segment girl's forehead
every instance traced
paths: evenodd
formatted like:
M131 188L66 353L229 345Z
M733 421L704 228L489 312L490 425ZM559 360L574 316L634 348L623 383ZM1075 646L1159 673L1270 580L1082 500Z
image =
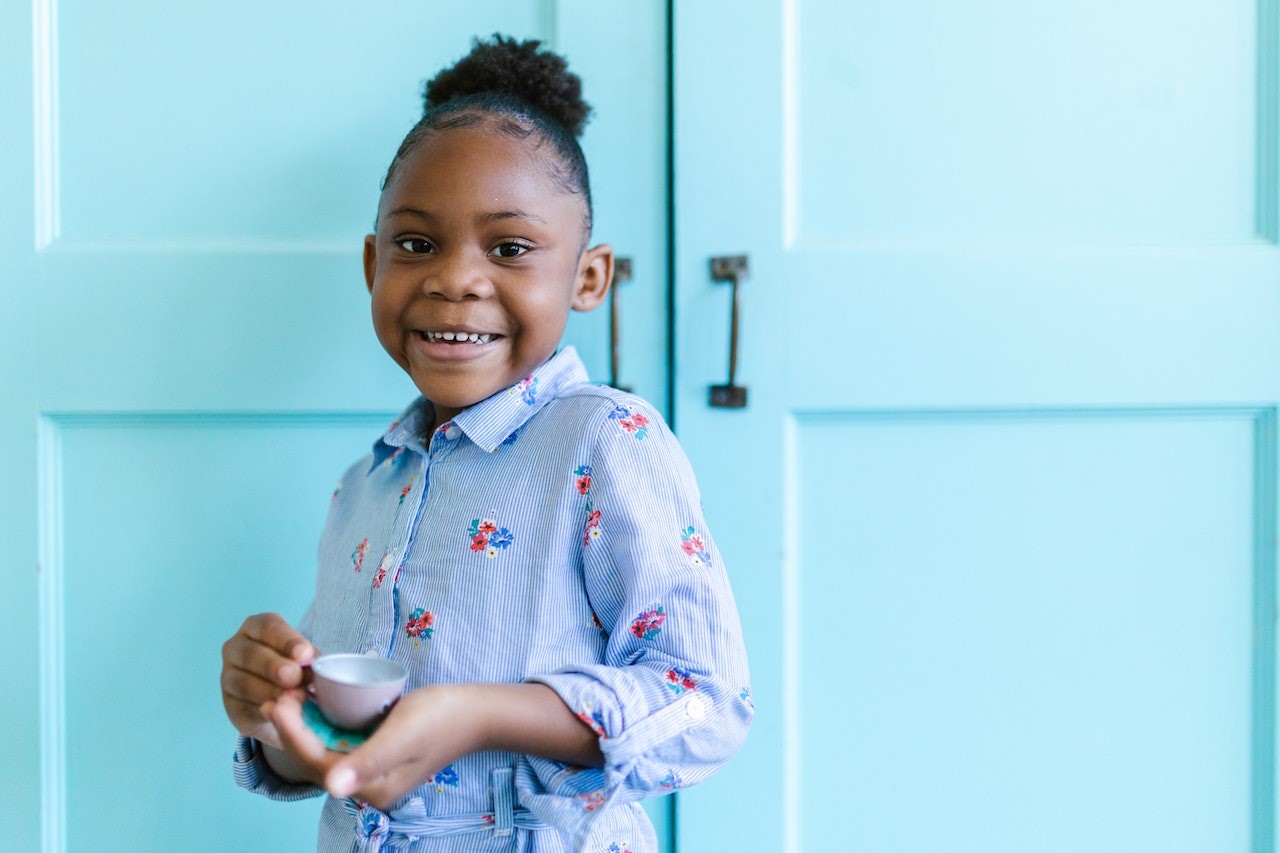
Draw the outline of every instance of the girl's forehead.
M474 192L495 191L546 193L549 187L557 188L554 179L558 166L553 149L541 143L536 135L518 138L485 125L431 131L407 154L397 168L397 173L383 195L427 190L438 193L450 188Z
M382 194L379 205L379 221L398 211L411 211L441 220L455 218L462 221L499 217L516 210L559 230L573 231L573 239L583 240L582 230L589 227L584 197L568 190L561 179L563 167L553 147L535 133L519 137L503 131L494 122L484 121L472 125L432 130L406 152Z

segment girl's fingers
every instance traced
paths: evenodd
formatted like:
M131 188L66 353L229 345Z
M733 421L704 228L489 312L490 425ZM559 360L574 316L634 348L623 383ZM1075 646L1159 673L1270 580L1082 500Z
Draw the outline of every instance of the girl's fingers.
M253 731L260 727L267 721L261 710L259 705L231 698L224 697L224 707L229 718L240 734L253 736Z
M249 735L261 743L266 744L278 750L283 750L283 746L278 731L274 725L269 722L264 722L255 732Z
M276 726L263 710L265 704L279 700L283 696L292 696L298 709L303 698L300 690L304 682L304 664L309 663L315 651L309 642L276 614L260 614L246 619L236 634L223 644L220 683L226 713L238 732L282 749L282 740Z
M332 795L339 798L351 797L359 788L362 780L356 770L347 763L343 763L330 769L326 774L324 787ZM366 794L366 799L377 807L381 806Z
M299 689L282 691L278 686L247 673L232 669L222 671L222 697L227 715L239 733L279 746L279 737L275 729L262 710L265 703L271 702L283 695L290 695L299 703L305 700L305 694ZM268 730L268 736L264 737L260 733L264 728Z
M436 763L438 758L422 748L423 742L415 728L406 724L403 713L397 717L394 712L365 743L352 752L335 760L325 778L325 787L333 796L343 797L355 795L379 808L386 807L416 787L440 768Z
M225 700L224 704L229 718L239 734L280 748L280 738L273 723L262 713L261 706L233 700Z
M281 739L276 727L269 719L262 715L260 709L255 709L256 720L254 724L244 726L240 734L279 749L283 749Z
M301 664L309 663L314 655L314 650L306 638L286 622L279 614L267 613L249 617L242 626L242 633L251 640L273 650L281 656Z
M329 770L325 777L325 788L336 797L355 797L380 809L388 808L422 783L425 778L429 778L430 773L423 765L415 763L401 765L376 778L363 777L344 762Z
M388 768L384 771L367 767L353 753L337 761L326 773L324 780L326 790L335 797L356 797L379 808L386 808L423 782L419 775L423 768L415 763L407 763Z
M274 725L279 735L282 747L300 762L313 768L317 777L322 776L336 762L338 754L329 751L302 719L302 708L298 696L292 693L284 693L279 699L264 706L263 712Z
M223 669L221 676L221 685L223 696L256 706L273 699L281 692L280 686L274 682L268 681L251 672L230 667Z
M291 688L301 686L303 679L303 662L296 658L285 655L279 650L244 633L238 633L223 645L224 672L229 668L255 675L282 688ZM300 640L288 646L292 654L301 655L300 650L312 652L311 645L304 640Z
M365 744L346 755L328 750L302 719L301 698L299 691L290 691L263 705L262 713L278 734L281 747L296 761L324 780L324 787L335 797L355 797L385 809L418 785L439 767L431 767L434 757L423 754L405 721L388 719Z

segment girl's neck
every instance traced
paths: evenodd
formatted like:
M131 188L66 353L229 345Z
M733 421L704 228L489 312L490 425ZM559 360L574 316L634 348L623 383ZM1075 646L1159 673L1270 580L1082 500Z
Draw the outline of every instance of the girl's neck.
M463 410L440 408L429 401L432 414L430 418L424 418L423 425L424 434L421 438L426 445L437 430L452 420Z

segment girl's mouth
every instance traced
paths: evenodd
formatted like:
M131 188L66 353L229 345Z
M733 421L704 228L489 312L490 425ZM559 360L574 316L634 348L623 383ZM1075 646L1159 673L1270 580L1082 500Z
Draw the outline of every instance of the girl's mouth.
M440 331L420 330L417 334L420 338L429 343L457 343L486 344L498 336L493 334L486 333Z

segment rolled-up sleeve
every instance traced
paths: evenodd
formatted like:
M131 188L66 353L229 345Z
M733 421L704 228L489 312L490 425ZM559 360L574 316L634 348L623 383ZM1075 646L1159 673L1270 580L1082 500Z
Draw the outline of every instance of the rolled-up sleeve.
M256 740L241 736L237 741L233 762L233 773L237 785L250 791L278 801L295 801L319 796L325 793L320 787L304 783L296 783L283 779L272 769L263 752L262 745Z
M686 456L659 415L637 398L623 398L602 421L591 464L584 468L582 563L588 598L602 628L610 633L604 662L571 666L530 679L550 685L582 721L596 731L605 760L604 770L586 770L530 758L520 798L530 810L551 812L581 833L609 808L696 784L713 774L741 748L753 713L745 652L739 619L724 564L703 518L698 489Z

